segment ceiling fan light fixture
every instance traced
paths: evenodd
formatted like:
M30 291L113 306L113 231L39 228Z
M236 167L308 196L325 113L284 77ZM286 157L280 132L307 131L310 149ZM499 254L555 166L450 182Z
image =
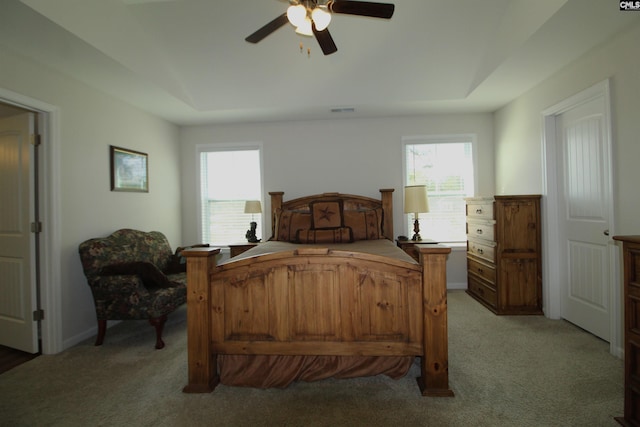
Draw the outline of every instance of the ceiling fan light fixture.
M304 5L299 4L297 5L291 5L287 10L287 17L290 23L296 27L298 27L303 24L307 15L307 11Z
M331 20L331 15L326 9L326 7L315 7L312 12L312 18L317 30L321 31L325 30L328 26Z
M330 55L338 51L337 47L328 29L333 13L370 17L375 18L390 19L393 15L395 8L394 4L373 2L362 0L288 0L289 6L286 11L244 39L250 43L258 43L266 37L290 22L296 29L296 34L315 37L324 55Z
M296 29L296 33L301 35L308 36L313 36L312 26L312 22L310 18L306 17L303 21Z

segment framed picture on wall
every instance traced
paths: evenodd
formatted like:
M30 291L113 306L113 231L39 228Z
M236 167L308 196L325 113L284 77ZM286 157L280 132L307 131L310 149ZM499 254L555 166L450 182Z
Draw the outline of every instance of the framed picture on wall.
M148 192L148 154L114 146L110 146L110 157L111 191L140 192Z

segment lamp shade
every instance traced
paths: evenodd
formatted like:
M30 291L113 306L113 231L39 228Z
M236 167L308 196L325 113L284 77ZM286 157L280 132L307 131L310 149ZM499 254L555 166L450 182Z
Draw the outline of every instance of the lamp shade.
M253 214L262 212L261 207L261 202L257 200L249 200L245 202L244 214L245 213L249 213Z
M427 189L425 185L416 185L412 186L406 186L404 190L404 213L424 213L429 212L429 207L428 200Z

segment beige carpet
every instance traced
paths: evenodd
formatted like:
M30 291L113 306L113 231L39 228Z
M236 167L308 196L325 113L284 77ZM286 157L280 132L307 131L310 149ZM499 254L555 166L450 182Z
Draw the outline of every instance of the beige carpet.
M452 398L428 398L420 396L415 379L419 371L416 364L408 376L399 380L378 377L349 380L329 380L312 383L298 383L286 389L263 390L220 386L211 394L184 394L180 391L186 382L185 308L170 316L165 333L166 349L153 350L154 332L146 322L124 322L108 330L104 346L95 348L90 340L55 356L41 356L0 376L0 426L400 426L617 426L612 417L623 414L623 362L608 354L608 344L563 321L554 321L541 317L496 317L460 290L449 293L450 382L456 396Z

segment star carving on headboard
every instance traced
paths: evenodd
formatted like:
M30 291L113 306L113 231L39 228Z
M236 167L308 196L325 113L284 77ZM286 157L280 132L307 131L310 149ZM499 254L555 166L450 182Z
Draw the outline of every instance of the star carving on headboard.
M319 220L326 220L329 222L331 221L331 217L337 213L332 211L331 210L329 206L319 210L321 214L319 217Z

